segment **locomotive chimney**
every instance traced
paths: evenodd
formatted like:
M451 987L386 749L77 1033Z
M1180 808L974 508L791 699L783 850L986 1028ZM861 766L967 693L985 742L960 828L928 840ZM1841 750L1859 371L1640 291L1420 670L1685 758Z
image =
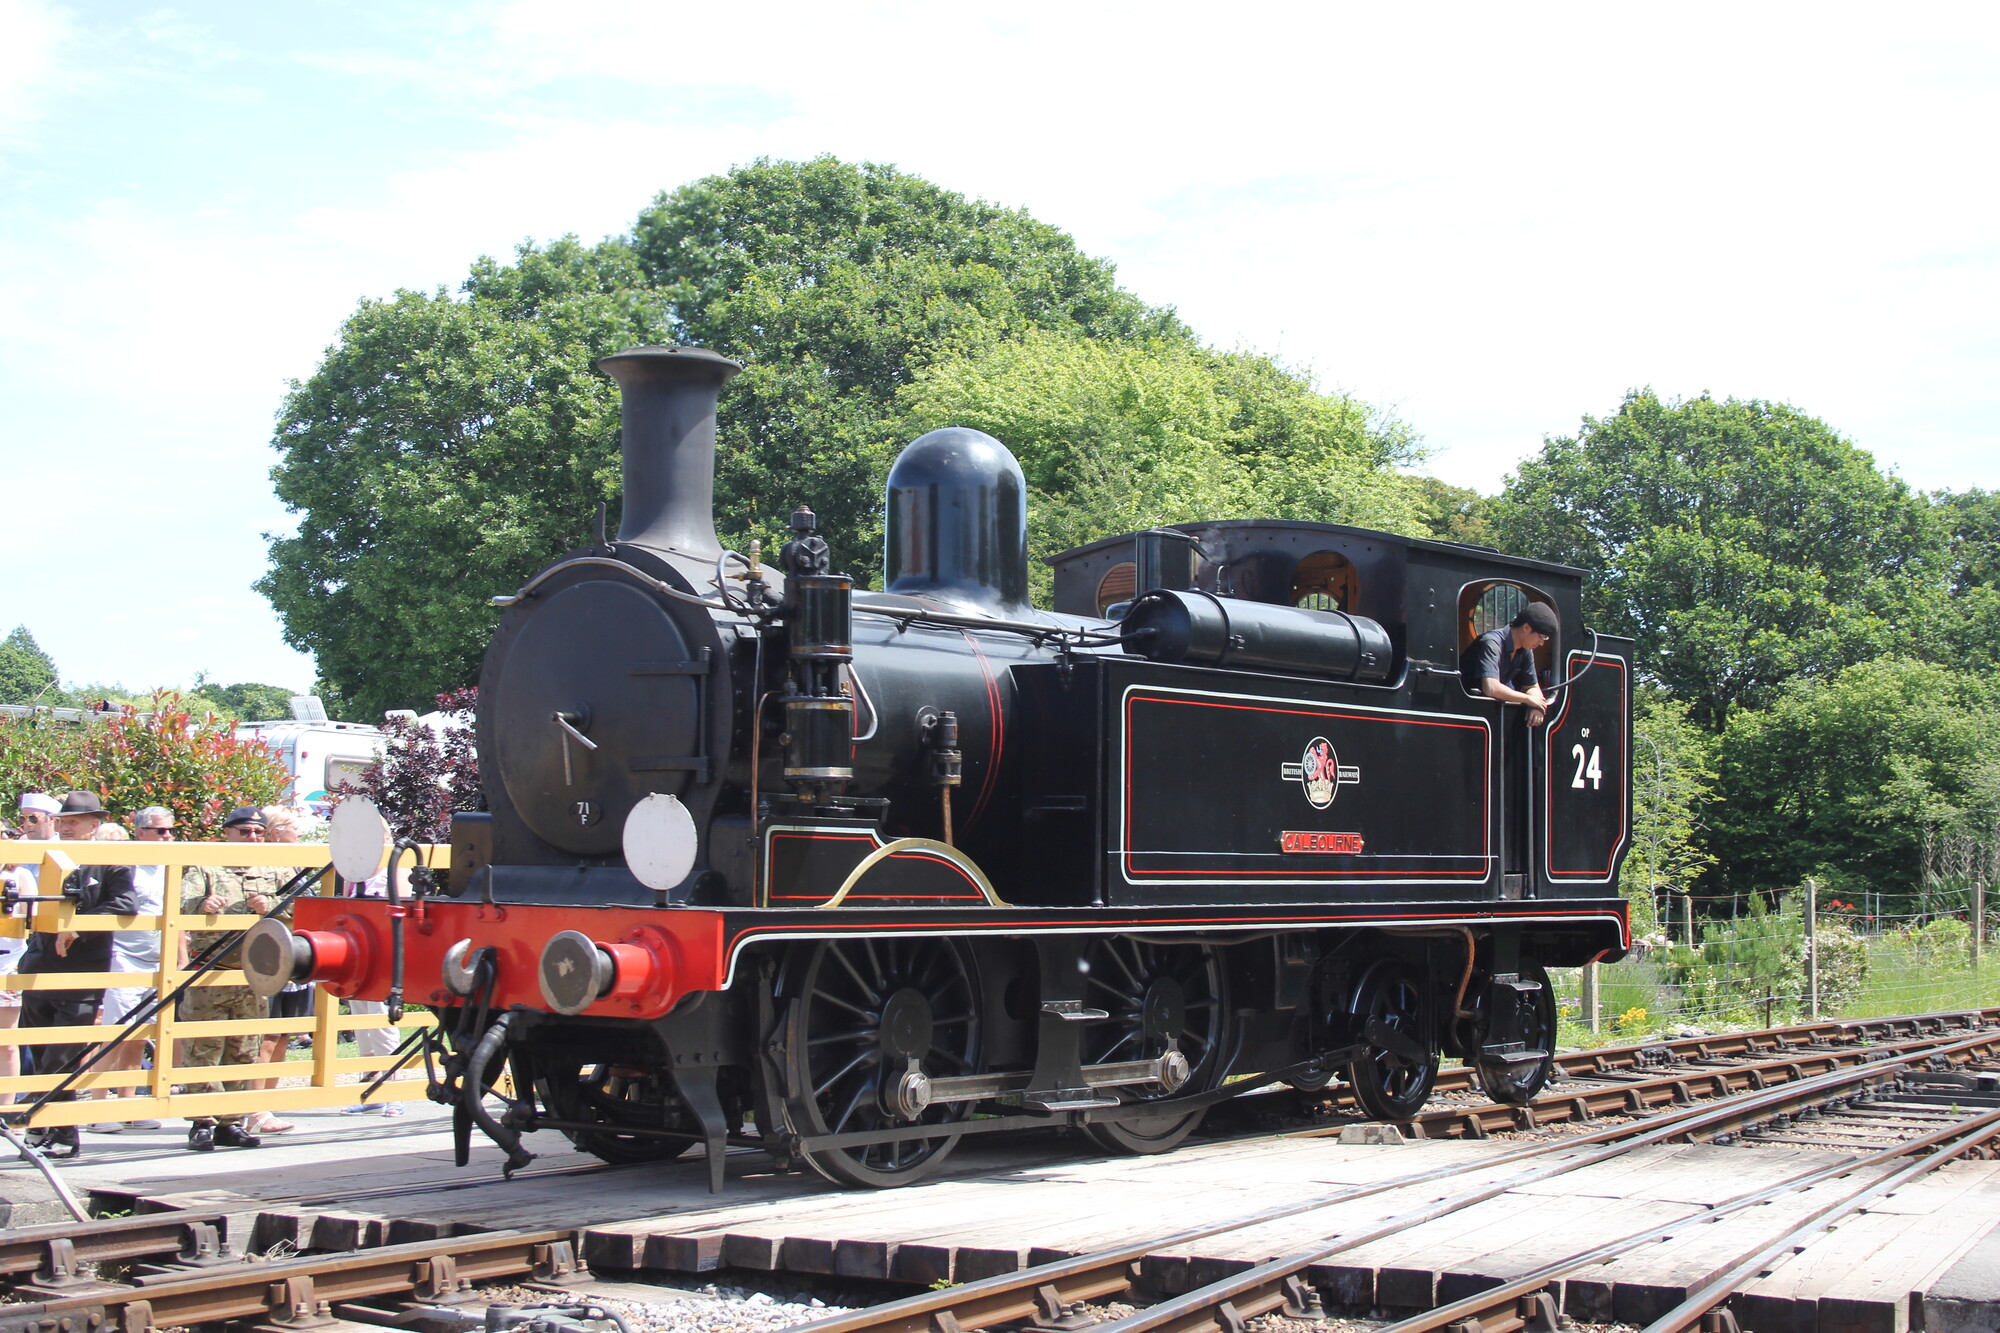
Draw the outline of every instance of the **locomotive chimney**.
M716 405L721 385L741 370L741 363L703 349L688 347L638 347L600 359L595 365L618 382L621 390L623 505L617 541L657 548L668 548L708 561L721 553L713 517L713 491Z

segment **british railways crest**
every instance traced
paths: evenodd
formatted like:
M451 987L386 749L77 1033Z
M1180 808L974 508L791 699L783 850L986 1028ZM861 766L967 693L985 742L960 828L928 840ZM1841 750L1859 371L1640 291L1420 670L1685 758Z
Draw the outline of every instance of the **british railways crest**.
M1358 766L1340 764L1336 751L1324 736L1313 738L1307 745L1299 762L1283 764L1281 776L1283 780L1300 782L1307 799L1314 808L1323 809L1332 804L1339 786L1359 782Z

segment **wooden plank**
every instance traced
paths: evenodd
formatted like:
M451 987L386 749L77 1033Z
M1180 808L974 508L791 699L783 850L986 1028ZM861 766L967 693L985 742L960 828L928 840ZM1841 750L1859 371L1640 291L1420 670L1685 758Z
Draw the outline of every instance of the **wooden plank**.
M1551 1225L1528 1236L1491 1236L1496 1243L1485 1253L1460 1259L1438 1278L1436 1297L1440 1304L1465 1298L1557 1261L1620 1237L1677 1223L1699 1214L1700 1210L1685 1204L1646 1200L1597 1199L1585 1197L1559 1203L1548 1201Z
M1707 1282L1823 1204L1853 1188L1838 1182L1788 1194L1773 1202L1710 1222L1699 1222L1663 1244L1629 1254L1565 1283L1566 1311L1581 1321L1647 1324L1685 1298L1689 1291Z
M1988 1172L1943 1172L1925 1178L1879 1202L1886 1206L1844 1221L1746 1287L1735 1303L1745 1324L1763 1333L1815 1333L1820 1327L1836 1328L1845 1333L1903 1333L1910 1327L1914 1293L1921 1293L1975 1244L1996 1213L2000 1192Z

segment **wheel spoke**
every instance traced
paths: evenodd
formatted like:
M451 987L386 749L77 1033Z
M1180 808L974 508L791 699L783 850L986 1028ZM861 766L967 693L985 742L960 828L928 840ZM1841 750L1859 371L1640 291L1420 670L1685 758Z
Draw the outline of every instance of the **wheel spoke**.
M854 1056L849 1062L813 1089L815 1098L823 1097L848 1074L877 1058L877 1052L871 1048L862 1051Z
M857 1016L870 1024L870 1031L879 1027L879 1016L855 1005L822 988L816 988L811 994L811 998L822 999Z
M806 1044L811 1047L815 1047L842 1042L867 1041L872 1042L879 1031L879 1027L872 1026L836 1033L823 1034L809 1038Z
M856 968L854 964L848 957L846 951L834 946L830 951L833 957L853 979L864 997L871 1003L879 1004L883 997L877 990Z
M1104 952L1123 971L1130 985L1130 994L1143 994L1145 987L1142 963L1136 972L1133 964L1128 964L1118 948L1118 942L1113 942ZM1138 964L1137 951L1138 946L1134 943L1134 964Z

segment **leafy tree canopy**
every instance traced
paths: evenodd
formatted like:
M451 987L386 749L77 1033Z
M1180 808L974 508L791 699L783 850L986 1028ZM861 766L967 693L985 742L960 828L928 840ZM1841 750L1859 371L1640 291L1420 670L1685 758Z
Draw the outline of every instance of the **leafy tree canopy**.
M1492 515L1495 499L1470 488L1458 487L1429 476L1413 477L1424 507L1424 522L1429 536L1442 540L1492 547L1498 539L1492 528Z
M1730 891L1772 891L1797 885L1809 874L1836 884L1862 883L1889 893L1914 893L1926 832L1967 824L1987 828L2000 814L2000 690L1987 677L1901 657L1887 657L1848 666L1826 679L1799 678L1777 689L1769 709L1734 711L1721 738L1718 797L1713 809L1714 847L1727 871Z
M1634 701L1632 839L1621 875L1622 890L1633 903L1633 933L1643 936L1658 931L1685 941L1685 926L1691 918L1684 898L1716 860L1707 847L1707 815L1714 797L1716 737L1690 722L1687 705L1656 687L1641 687Z
M1030 525L1034 556L1041 557L1113 533L1199 518L1266 517L1342 522L1413 534L1425 532L1423 505L1411 481L1387 469L1414 456L1417 444L1405 429L1346 397L1323 395L1305 378L1255 354L1214 352L1177 340L1096 340L1038 330L989 342L930 364L901 392L901 438L949 424L976 427L1005 442L1019 458L1031 489ZM1037 589L1046 584L1046 568L1036 560Z
M190 711L200 711L204 706L221 716L240 721L259 721L290 718L290 699L295 692L280 686L245 682L221 686L199 674L186 704Z
M271 569L257 585L280 612L290 643L313 654L345 710L371 716L473 681L493 619L488 597L513 588L551 555L585 541L597 502L619 500L616 388L591 363L627 345L676 342L707 347L748 363L724 394L719 421L717 521L726 541L779 537L792 507L811 502L842 563L865 578L879 562L879 482L894 448L895 394L934 358L1035 327L1088 335L1188 340L1179 321L1117 288L1109 265L1080 254L1069 236L1018 211L970 200L889 168L821 159L806 163L761 162L663 194L641 214L631 234L588 246L573 238L519 248L512 264L480 259L458 292L408 293L360 305L314 375L291 390L279 418L275 488L300 518L298 534L271 539Z
M57 673L53 661L39 646L25 624L17 627L0 642L0 704L19 705L59 702Z
M1605 420L1586 418L1577 436L1548 439L1540 455L1524 463L1495 507L1494 528L1504 549L1580 566L1591 572L1585 611L1593 624L1637 638L1641 664L1689 705L1697 722L1719 730L1734 706L1760 707L1793 676L1827 676L1849 663L1896 650L1926 653L1941 609L1947 561L1943 528L1929 504L1824 424L1786 405L1703 397L1673 404L1641 389Z

